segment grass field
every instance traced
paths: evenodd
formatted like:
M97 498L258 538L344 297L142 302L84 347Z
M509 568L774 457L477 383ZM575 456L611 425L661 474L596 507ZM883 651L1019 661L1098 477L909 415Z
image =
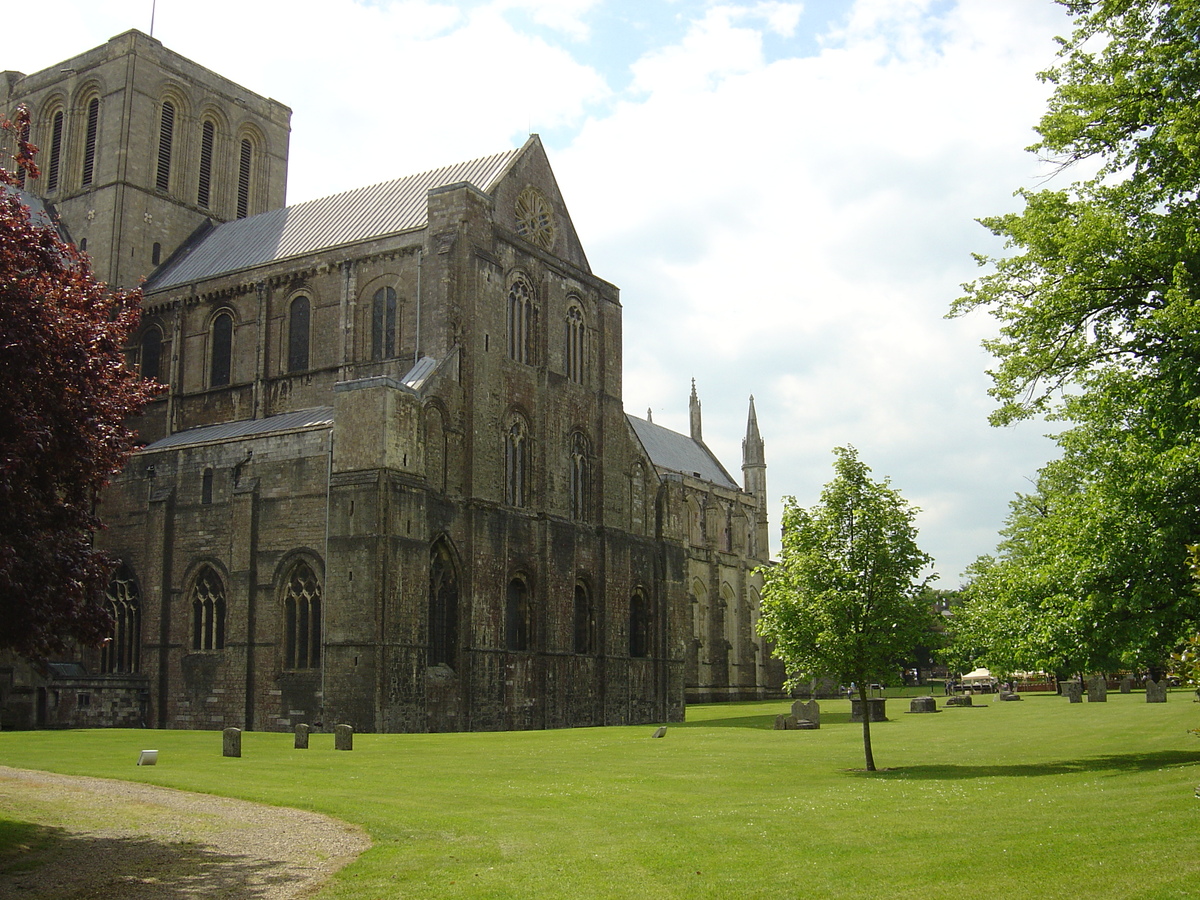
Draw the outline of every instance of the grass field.
M923 715L909 714L907 698L888 701L890 721L872 726L878 774L862 772L861 728L849 722L848 701L823 701L820 731L773 731L774 717L786 702L690 706L687 722L655 741L650 727L449 735L355 735L353 752L334 752L332 734L313 735L309 751L296 751L288 734L245 733L242 759L223 759L219 732L112 731L0 732L0 764L147 782L324 812L365 826L376 844L326 888L320 898L468 897L473 898L921 898L1119 900L1200 897L1200 741L1186 732L1200 725L1200 709L1190 692L1176 691L1167 704L1145 704L1144 694L1110 695L1106 704L1073 704L1049 694ZM0 816L0 844L23 833L19 810ZM133 766L143 747L161 751L156 768Z

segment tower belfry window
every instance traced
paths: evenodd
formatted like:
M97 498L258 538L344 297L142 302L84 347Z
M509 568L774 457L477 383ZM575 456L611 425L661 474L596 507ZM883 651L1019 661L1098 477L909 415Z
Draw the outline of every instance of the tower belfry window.
M169 190L171 161L175 112L175 106L169 101L164 101L161 109L159 142L156 177L156 189L165 192Z
M198 205L204 209L210 206L212 168L215 128L211 120L205 120L202 127L199 168L199 176L197 198Z
M64 113L60 110L53 115L52 122L51 137L46 187L48 193L53 193L58 190L60 178L60 167L62 152L62 143L64 120Z
M83 166L81 182L83 187L88 187L93 183L95 158L98 133L98 123L100 102L98 98L93 98L88 104Z
M252 156L252 145L250 139L243 139L240 144L239 170L236 218L246 218L249 213L249 202Z

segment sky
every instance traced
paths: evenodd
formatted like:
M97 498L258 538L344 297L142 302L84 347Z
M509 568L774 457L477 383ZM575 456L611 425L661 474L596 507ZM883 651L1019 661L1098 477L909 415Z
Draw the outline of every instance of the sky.
M620 287L623 314L625 410L686 434L692 379L702 403L704 440L739 482L749 397L753 395L766 452L773 549L785 495L809 508L833 475L833 448L853 444L863 461L916 506L920 546L934 557L939 588L957 588L964 567L995 548L1010 502L1056 452L1046 424L1034 421L1000 429L987 425L990 358L980 343L997 329L987 314L945 319L963 284L982 274L972 254L1005 252L976 219L1019 209L1016 189L1052 185L1050 166L1027 151L1050 90L1036 75L1050 66L1071 22L1054 0L325 0L40 0L36 17L55 26L6 43L0 69L33 73L137 27L188 58L292 109L288 202L294 203L518 147L533 132L541 137L594 273Z

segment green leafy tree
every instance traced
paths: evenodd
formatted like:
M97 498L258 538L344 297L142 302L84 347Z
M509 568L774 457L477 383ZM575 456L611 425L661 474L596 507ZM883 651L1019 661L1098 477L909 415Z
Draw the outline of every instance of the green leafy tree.
M1100 669L1122 665L1160 666L1173 644L1196 625L1197 604L1182 561L1184 544L1196 540L1200 510L1200 102L1200 2L1193 0L1060 0L1076 16L1073 35L1062 42L1059 64L1042 76L1055 88L1033 149L1068 169L1084 166L1095 173L1061 190L1022 191L1023 211L982 220L1006 244L1008 255L978 260L991 271L966 287L951 316L985 308L1000 322L999 336L985 343L996 359L991 392L999 404L991 419L998 426L1039 414L1068 423L1057 439L1063 456L1040 471L1036 493L1014 505L998 554L969 590L979 608L977 636L1024 615L1033 617L1025 647L990 646L999 657L1016 651L1050 665Z
M820 675L856 685L865 711L869 683L893 678L931 629L931 611L922 591L927 580L919 577L933 560L918 548L913 520L917 512L887 482L875 482L853 448L837 448L834 479L824 487L818 504L809 510L798 507L794 498L785 498L782 552L778 563L760 570L764 578L759 633L773 643L775 655L785 662L794 683ZM869 716L863 715L863 738L866 770L875 771Z
M138 410L158 389L125 367L122 347L138 321L140 291L111 291L92 276L87 259L21 202L12 173L0 166L0 388L6 405L0 431L0 649L11 649L35 660L67 649L74 642L97 644L111 633L112 624L103 602L113 562L92 549L92 534L100 525L94 511L98 492L125 461L134 437L123 421ZM23 108L10 128L18 148L14 160L30 179L38 176L31 145L19 137L28 133L28 114Z

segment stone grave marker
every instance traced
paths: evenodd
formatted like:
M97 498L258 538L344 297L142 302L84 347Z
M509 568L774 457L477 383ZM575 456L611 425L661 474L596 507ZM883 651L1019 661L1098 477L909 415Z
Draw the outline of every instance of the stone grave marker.
M664 737L667 732L667 726L659 726L652 735L653 738L660 738Z
M309 739L310 727L306 724L297 724L295 728L294 749L309 749Z
M970 694L952 696L946 699L945 703L945 707L972 707L972 696Z
M937 711L936 699L932 696L919 696L913 698L910 702L910 713L929 713Z
M1077 681L1061 682L1061 691L1063 696L1067 697L1070 703L1082 703L1082 685Z
M1165 703L1167 700L1167 682L1165 678L1157 683L1151 679L1147 679L1146 684L1146 703Z
M1021 701L1022 697L1015 691L1001 691L998 696L999 701Z
M1120 692L1123 694L1131 693L1134 682L1133 676L1126 676L1120 680Z
M867 712L872 722L881 721L887 721L885 705L886 698L867 698ZM852 701L851 722L863 722L863 715L862 700L855 697Z
M796 700L792 706L792 716L798 721L807 721L813 723L814 727L820 728L820 707L816 700L807 701L801 700Z
M347 724L337 724L334 729L335 739L335 750L342 750L349 751L353 749L353 727Z
M229 727L224 729L223 734L223 756L228 757L241 758L241 741L242 733L241 729L234 727Z
M1087 687L1088 699L1089 702L1107 702L1107 684L1104 676L1097 675L1089 678Z

